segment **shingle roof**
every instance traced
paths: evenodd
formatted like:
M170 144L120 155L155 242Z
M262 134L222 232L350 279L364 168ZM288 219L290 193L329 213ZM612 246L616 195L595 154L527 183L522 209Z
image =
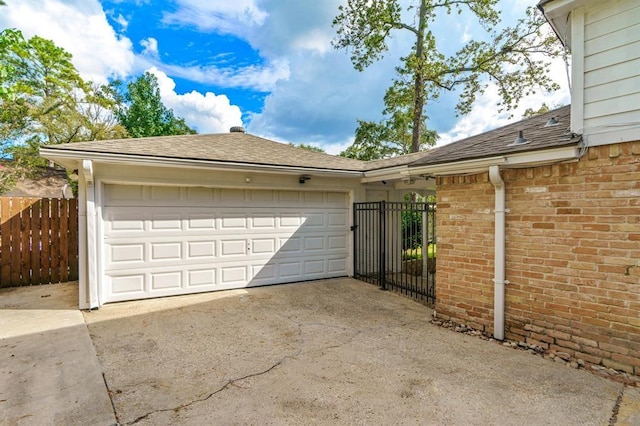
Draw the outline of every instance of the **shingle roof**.
M170 136L96 141L46 146L45 149L79 154L115 154L136 157L207 161L229 163L361 172L406 165L410 167L448 163L571 145L575 145L579 139L569 137L565 134L569 129L570 107L566 106L541 115L426 151L392 158L367 162L310 151L248 134L238 132L217 134ZM511 145L521 129L529 143L515 146ZM552 116L559 121L559 126L543 127Z
M296 167L352 171L361 171L365 169L366 163L358 160L314 152L239 132L232 133L154 137L97 141L47 146L46 148L61 151L92 153L117 154L172 159L200 160L244 164Z
M580 139L569 134L570 118L570 105L555 110L471 137L457 141L434 150L428 155L410 164L409 167L431 165L456 162L539 150L572 145L576 145ZM530 142L520 145L511 145L518 136L518 131L523 131L523 136ZM548 127L544 126L552 117L559 121L558 125Z

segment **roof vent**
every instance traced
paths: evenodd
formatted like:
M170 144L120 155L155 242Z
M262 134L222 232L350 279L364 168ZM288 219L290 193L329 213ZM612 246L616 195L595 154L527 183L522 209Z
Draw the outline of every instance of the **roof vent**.
M546 123L544 126L545 128L547 127L551 127L556 126L560 124L558 120L554 117L551 117Z
M245 131L244 127L240 126L234 126L230 128L230 133L245 133Z
M520 129L518 136L514 141L514 142L508 145L509 146L517 146L527 144L529 143L529 139L528 141L523 135L523 131L521 130Z

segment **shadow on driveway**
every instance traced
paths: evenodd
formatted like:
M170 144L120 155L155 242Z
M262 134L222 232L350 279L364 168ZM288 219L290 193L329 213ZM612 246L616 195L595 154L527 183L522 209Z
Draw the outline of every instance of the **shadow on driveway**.
M609 424L623 385L531 355L430 325L431 310L406 298L349 278L314 282L114 304L84 315L121 424L449 424L530 424L597 425Z

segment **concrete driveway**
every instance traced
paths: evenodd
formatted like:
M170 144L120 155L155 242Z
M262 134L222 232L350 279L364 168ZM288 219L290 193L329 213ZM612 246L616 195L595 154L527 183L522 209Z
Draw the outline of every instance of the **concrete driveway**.
M113 402L112 419L88 410L84 421L94 424L222 424L551 424L575 425L640 424L640 390L513 349L430 325L431 310L410 300L349 278L116 304L83 315L95 349L94 356L88 351L82 356L100 360L95 365L85 362L87 378L104 373L106 385L87 388L85 392L101 405L108 394ZM13 413L0 418L0 424L38 424L36 415L22 419L11 388L0 385L2 403ZM6 359L3 339L0 372L13 365Z

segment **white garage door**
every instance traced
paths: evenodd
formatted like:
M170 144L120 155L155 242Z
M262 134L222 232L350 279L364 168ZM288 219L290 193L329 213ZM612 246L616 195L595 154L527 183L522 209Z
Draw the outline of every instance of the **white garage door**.
M191 293L343 276L347 275L348 239L348 197L346 193L299 191L243 190L121 185L105 185L103 216L103 303Z

